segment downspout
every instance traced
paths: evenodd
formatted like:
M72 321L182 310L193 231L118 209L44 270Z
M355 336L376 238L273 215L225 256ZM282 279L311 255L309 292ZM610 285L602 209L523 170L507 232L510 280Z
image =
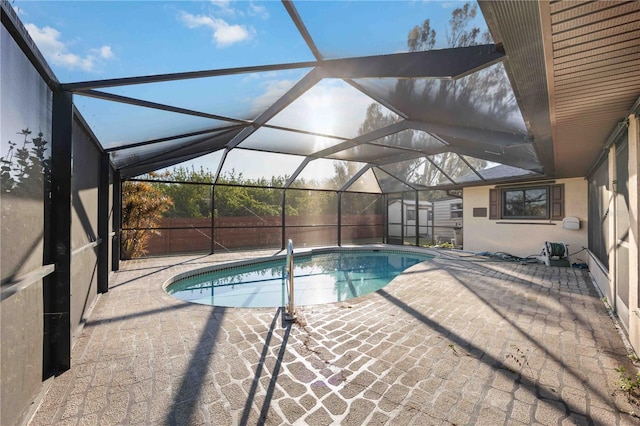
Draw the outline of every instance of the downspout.
M609 145L609 153L607 161L609 161L609 174L608 178L611 183L611 189L613 196L611 201L610 212L612 212L612 229L610 229L612 238L612 247L613 245L612 255L609 261L609 273L611 285L612 299L611 304L613 311L617 313L617 260L618 256L617 243L617 184L616 175L617 171L616 164L616 149L615 145Z

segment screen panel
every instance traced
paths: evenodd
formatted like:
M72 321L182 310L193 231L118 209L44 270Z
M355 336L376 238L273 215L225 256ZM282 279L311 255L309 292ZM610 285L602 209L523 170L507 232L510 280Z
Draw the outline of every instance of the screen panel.
M376 194L350 193L343 193L341 197L341 236L342 244L369 244L382 243L384 235L384 211L383 196Z
M270 120L268 124L342 138L353 138L359 135L385 126L400 119L397 115L346 83L339 79L324 79L303 94ZM386 116L391 117L387 120L375 120L370 117L372 105L376 105L375 109L385 111ZM366 126L366 132L362 131Z
M0 122L0 148L2 201L0 205L1 214L0 227L0 237L1 275L3 284L12 277L34 271L43 264L43 254L45 226L46 195L50 184L51 173L50 162L50 147L52 123L52 108L53 96L51 91L3 25L1 32L0 89L1 93Z

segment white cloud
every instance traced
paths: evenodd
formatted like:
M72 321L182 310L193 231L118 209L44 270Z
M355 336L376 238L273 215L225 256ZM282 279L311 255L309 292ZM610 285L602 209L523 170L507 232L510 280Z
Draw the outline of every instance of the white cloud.
M31 23L24 25L34 41L44 56L48 60L53 64L69 69L78 69L86 71L95 71L96 67L101 60L113 59L114 55L110 46L106 45L96 49L91 49L89 54L83 56L70 52L68 46L61 39L61 34L58 30L47 26L41 28Z
M236 16L236 14L238 14L242 15L242 12L232 7L231 4L232 2L229 0L211 0L211 3L217 7L221 13L227 16Z
M252 111L263 111L284 95L295 83L295 81L287 80L270 80L265 82L261 85L265 90L262 94L254 99L252 105Z
M106 45L104 46L103 46L99 49L100 55L103 59L112 59L114 56L113 51L112 51L110 46Z
M440 3L440 5L443 9L453 9L454 7L458 7L460 4L460 2L451 1L447 1Z
M249 15L256 16L261 17L259 18L265 19L269 18L269 14L266 8L263 6L258 5L252 2L249 5L248 10Z
M218 14L229 17L243 17L247 15L252 16L256 16L263 19L269 18L269 14L267 9L265 6L259 5L252 1L247 2L245 1L239 2L236 0L210 0L211 4L215 6L217 9ZM233 6L237 4L246 5L245 10Z
M190 29L205 27L213 30L212 36L216 43L217 47L227 47L233 44L251 39L254 32L252 28L239 25L232 25L221 19L210 16L200 15L193 15L187 12L181 11L179 18Z

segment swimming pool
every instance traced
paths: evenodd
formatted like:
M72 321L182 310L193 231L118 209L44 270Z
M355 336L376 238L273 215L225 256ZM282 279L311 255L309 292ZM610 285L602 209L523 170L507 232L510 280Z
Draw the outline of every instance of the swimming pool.
M338 302L361 296L381 289L404 270L416 264L433 258L434 256L419 252L388 250L341 250L329 252L326 251L302 255L296 254L294 260L295 306L310 305ZM257 261L251 264L204 272L193 271L189 276L180 278L166 285L165 290L173 296L186 301L203 304L231 307L273 307L284 306L287 301L285 271L285 257L279 259L264 261Z

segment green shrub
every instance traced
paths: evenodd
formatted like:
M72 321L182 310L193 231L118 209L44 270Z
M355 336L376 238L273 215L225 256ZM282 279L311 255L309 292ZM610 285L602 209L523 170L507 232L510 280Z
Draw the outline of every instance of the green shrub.
M159 231L150 229L156 227L163 215L173 204L171 198L165 195L148 182L133 182L125 181L122 187L122 236L121 255L123 259L130 259L145 256L149 237Z
M628 375L627 370L623 367L619 367L614 370L619 373L619 378L617 384L622 391L627 395L628 401L637 405L640 405L640 372L636 373L636 375Z

